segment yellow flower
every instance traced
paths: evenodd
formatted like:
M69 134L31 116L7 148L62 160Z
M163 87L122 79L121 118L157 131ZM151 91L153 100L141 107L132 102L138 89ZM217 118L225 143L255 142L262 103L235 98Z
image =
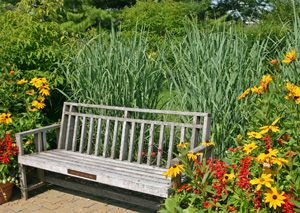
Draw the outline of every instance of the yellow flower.
M188 148L186 147L190 145L190 143L179 143L177 146L177 148L181 148L183 146L184 149Z
M39 80L43 83L47 83L47 79L45 78L39 78Z
M286 166L289 162L289 161L283 158L271 158L271 163L273 164L277 164L281 167L279 168L282 168L282 163L286 164Z
M295 50L291 50L291 52L289 52L286 54L287 55L283 57L286 59L281 61L284 63L290 63L294 61L296 57L296 53Z
M176 177L177 175L182 173L183 170L184 172L184 166L182 165L175 164L174 166L170 167L168 171L165 173L162 174L166 176L167 179L168 176L172 178L172 177Z
M285 99L290 100L295 100L295 103L298 104L300 103L300 88L296 86L293 85L295 84L287 83L286 87L289 91L290 92L285 98Z
M270 126L266 126L259 128L263 130L261 131L260 134L264 134L268 132L270 130L274 132L280 132L279 127L271 125Z
M258 139L262 138L262 137L261 133L255 132L248 132L247 135L249 135L249 138L255 137L254 138Z
M32 96L34 92L33 88L32 90L29 90L25 91L25 93Z
M29 112L30 111L34 112L37 111L37 108L29 108Z
M231 180L237 177L232 173L228 172L224 175L223 182L227 180Z
M257 178L255 179L250 181L250 184L255 185L257 184L257 189L256 189L257 191L260 190L262 185L264 185L269 188L271 188L271 183L274 183L274 181L275 180L271 179L271 174L261 174L263 175L259 178Z
M201 145L210 146L210 145L215 146L215 143L207 141L206 142L202 142Z
M40 89L39 93L45 96L49 96L50 94L49 89L50 91L49 85L42 85L44 86L40 86L39 89Z
M152 56L156 56L157 55L156 52L151 52L148 57L149 57L149 60Z
M28 82L28 81L24 79L20 79L22 80L17 81L17 84L20 84L18 85L23 84Z
M281 203L282 204L286 203L283 201L287 198L284 196L283 197L284 192L280 193L276 188L277 187L271 187L271 190L267 190L268 192L269 193L265 193L263 194L267 197L263 198L265 199L265 203L268 203L269 201L269 207L271 208L273 207L276 211L277 206L281 207Z
M203 153L198 153L190 152L192 153L188 153L187 155L189 159L190 160L194 160L198 158L198 156L203 155Z
M12 145L12 147L16 147L16 143L12 143L11 147Z
M238 97L238 100L240 100L246 97L249 93L250 89L247 89L242 95Z
M12 122L12 119L10 118L11 114L9 113L5 114L7 113L2 113L0 117L0 123L6 123L7 125Z
M250 144L246 144L243 150L246 154L248 154L252 152L253 150L258 148L258 147L255 142L254 142Z
M276 156L278 152L278 150L268 149L270 150L266 150L263 154L262 152L257 158L255 158L256 161L260 163L264 163L265 161L270 162L270 159L276 157Z
M40 102L42 102L46 99L42 96L40 96L36 99Z
M32 78L30 82L31 84L37 88L41 87L43 84L43 82L38 78Z
M41 103L37 101L33 101L32 104L33 107L37 107L37 109L42 109L46 106L45 105L44 103Z
M34 142L31 140L29 140L25 143L28 145Z
M261 87L256 88L258 87L255 86L251 88L251 91L254 93L260 94L261 93L264 91L264 88L260 86Z

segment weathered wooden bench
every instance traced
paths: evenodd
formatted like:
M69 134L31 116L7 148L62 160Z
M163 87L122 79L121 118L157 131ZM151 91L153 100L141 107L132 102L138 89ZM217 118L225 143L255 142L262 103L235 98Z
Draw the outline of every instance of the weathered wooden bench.
M70 183L46 174L52 172L83 179L120 188L164 198L168 198L172 185L171 180L162 175L172 164L174 157L173 153L176 149L176 145L182 142L190 142L193 151L206 153L206 157L213 157L213 147L197 145L209 140L211 117L208 113L169 111L116 107L65 102L63 109L61 123L16 134L16 140L20 151L18 160L21 177L21 190L23 198L28 199L28 191L48 183L79 190L135 204L153 208L154 203L144 202L141 197L132 199L128 196L106 190L102 191L93 187L76 183ZM40 182L32 186L27 186L26 175L26 169L29 166L37 169ZM37 153L29 154L24 154L23 139L33 134ZM56 129L57 149L47 150L46 132ZM178 122L167 122L171 119Z

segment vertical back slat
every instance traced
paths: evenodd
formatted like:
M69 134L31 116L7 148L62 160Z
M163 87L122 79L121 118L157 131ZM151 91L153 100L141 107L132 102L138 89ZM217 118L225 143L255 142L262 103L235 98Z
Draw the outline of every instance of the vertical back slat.
M97 156L99 155L99 151L101 136L102 123L102 119L100 117L98 120L97 131L96 140L95 151L95 155Z
M167 167L168 169L171 165L171 162L173 155L174 142L175 134L175 126L173 125L171 126L170 137L169 145L168 156L167 163Z
M43 147L43 151L47 151L47 145L46 132L42 132L42 137Z
M163 146L164 139L165 129L165 125L161 125L160 132L159 141L159 145L158 147L160 151L158 152L157 157L157 166L160 166L161 158L162 160Z
M138 148L138 158L137 163L141 164L142 162L142 155L144 143L145 129L145 123L142 123L141 125L140 136Z
M91 117L90 122L89 132L88 141L87 154L91 154L91 151L93 140L94 124L94 119L92 118Z
M184 127L182 127L181 130L180 143L184 143L185 141L186 128Z
M67 150L70 150L72 147L72 140L74 129L74 125L75 117L71 115L69 115L68 118L68 122L67 124L65 144L64 148ZM70 112L74 112L76 111L74 106L70 106L69 111Z
M200 129L194 128L192 130L191 145L191 149L195 148L198 144L199 130ZM200 120L199 116L194 116L193 120L193 124L195 125L200 123Z
M147 161L147 165L150 165L151 163L151 158L153 150L154 136L155 131L155 127L153 123L152 122L150 129L150 135L148 147L148 152Z
M118 120L115 120L114 129L113 137L113 141L111 151L111 157L113 160L116 156L115 157L116 153L117 141L118 134L119 124Z
M78 126L79 121L79 117L77 116L76 115L75 120L74 129L72 141L72 151L74 152L76 151L77 143Z
M110 124L110 120L107 120L106 124L105 135L104 143L103 148L103 156L106 157L107 157L107 153L109 141Z
M83 153L84 144L85 138L86 126L86 122L87 118L85 117L83 117L83 119L81 131L80 145L79 150L80 153Z
M61 123L61 127L59 135L58 148L58 149L62 149L65 145L66 134L67 122L68 116L64 113L68 111L70 107L65 103L63 107Z
M130 142L129 150L128 159L129 162L132 162L134 148L134 144L136 131L136 124L134 121L131 126L131 129Z
M130 122L124 121L122 130L121 143L120 151L120 155L119 159L121 160L125 160L127 155L128 141L129 131L129 127L130 127L129 123ZM130 117L130 113L127 111L125 111L124 118L128 118Z

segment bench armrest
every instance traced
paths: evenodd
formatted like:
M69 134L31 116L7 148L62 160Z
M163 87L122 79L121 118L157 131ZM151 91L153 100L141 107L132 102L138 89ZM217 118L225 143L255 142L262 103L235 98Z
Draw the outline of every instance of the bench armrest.
M23 138L23 137L34 134L37 152L42 151L43 147L45 150L46 146L46 132L50 130L56 129L56 133L57 137L60 129L61 124L55 124L49 126L38 128L35 129L22 132L16 134L16 141L17 145L19 148L19 155L24 155Z

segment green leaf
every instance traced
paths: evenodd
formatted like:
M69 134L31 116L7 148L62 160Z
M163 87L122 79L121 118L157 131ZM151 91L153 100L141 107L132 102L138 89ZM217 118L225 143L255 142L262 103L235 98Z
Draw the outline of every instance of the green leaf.
M292 199L288 200L295 205L296 206L298 207L296 208L300 208L300 202L299 202L295 200L290 200Z
M175 208L179 205L177 205L176 201L171 198L167 198L165 202L165 206L168 211L173 213L173 212L175 213Z

